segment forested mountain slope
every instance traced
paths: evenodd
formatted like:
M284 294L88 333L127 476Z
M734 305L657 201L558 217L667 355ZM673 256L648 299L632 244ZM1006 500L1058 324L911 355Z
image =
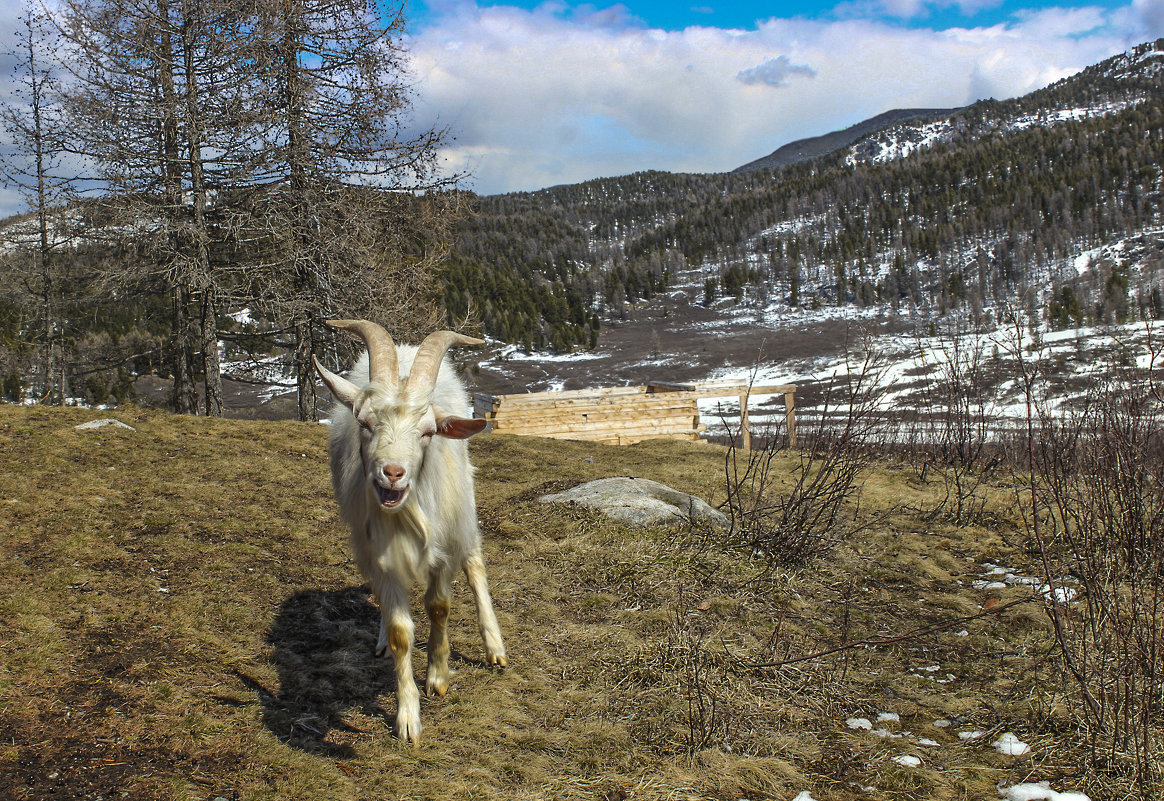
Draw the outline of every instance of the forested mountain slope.
M480 198L479 213L461 227L445 277L449 317L479 314L489 335L505 340L561 350L593 343L600 316L632 315L634 303L666 288L682 272L700 271L706 303L728 296L739 302L807 307L850 304L908 306L937 315L954 309L977 313L1017 299L1026 287L1040 290L1033 302L1044 314L1062 314L1065 300L1076 318L1101 320L1162 310L1156 273L1162 262L1160 237L1164 132L1164 39L1134 49L1020 99L980 102L945 118L892 126L825 157L779 169L715 175L643 173L539 191ZM1100 249L1124 241L1137 253L1136 270Z

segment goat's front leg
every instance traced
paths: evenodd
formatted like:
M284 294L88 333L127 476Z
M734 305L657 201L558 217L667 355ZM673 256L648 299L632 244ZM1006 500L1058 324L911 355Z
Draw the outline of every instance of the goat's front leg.
M464 572L474 597L477 610L479 627L486 654L487 665L503 667L507 666L507 658L491 599L483 559L479 550L465 558Z
M398 708L396 720L396 733L401 740L419 743L421 728L419 709L419 694L412 670L411 650L415 629L408 606L408 593L401 587L389 587L384 589L381 596L382 614L382 637L393 654Z
M447 620L449 612L449 580L443 571L432 571L425 597L425 606L430 624L430 629L427 652L426 693L430 696L434 695L444 696L448 690L450 675L448 662L450 650L447 632Z

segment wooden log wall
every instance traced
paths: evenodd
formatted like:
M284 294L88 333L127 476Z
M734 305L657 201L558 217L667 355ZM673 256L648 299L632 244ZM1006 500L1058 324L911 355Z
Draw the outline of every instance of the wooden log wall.
M747 399L750 394L784 394L790 444L795 445L795 428L792 400L795 387L750 387L738 385L676 384L653 382L647 385L598 389L516 394L496 396L480 393L474 394L474 415L491 421L495 432L601 442L611 444L630 444L644 440L662 438L698 440L707 427L700 422L697 400L702 397L740 396L745 449L751 446L747 423Z
M491 420L495 432L603 442L610 444L628 444L654 438L672 438L697 440L705 427L699 422L698 408L694 397L648 395L645 386L494 396L478 393L474 396L475 415Z

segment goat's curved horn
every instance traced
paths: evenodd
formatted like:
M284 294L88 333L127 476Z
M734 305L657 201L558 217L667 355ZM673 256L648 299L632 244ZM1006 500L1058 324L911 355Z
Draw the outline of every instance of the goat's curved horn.
M312 358L316 369L337 401L351 408L361 389L346 379L325 369L313 353Z
M396 348L390 336L384 328L377 324L366 320L327 320L327 325L359 336L365 343L369 356L369 381L383 380L394 392L399 386L399 372Z
M485 345L485 341L450 331L439 331L428 335L418 348L405 388L405 394L412 394L419 391L431 392L434 387L442 359L449 348L455 346Z

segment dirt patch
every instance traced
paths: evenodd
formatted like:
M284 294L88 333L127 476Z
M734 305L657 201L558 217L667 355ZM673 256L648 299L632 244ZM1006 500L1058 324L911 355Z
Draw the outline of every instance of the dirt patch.
M147 635L140 626L122 626L105 629L79 629L68 676L25 689L24 703L9 702L0 707L0 731L7 732L0 750L0 797L15 801L125 799L148 801L173 798L165 780L180 778L205 787L226 798L237 797L232 791L233 775L243 756L217 747L199 748L165 726L152 725L171 711L149 696L158 679L171 674L182 660L175 658L161 635Z

